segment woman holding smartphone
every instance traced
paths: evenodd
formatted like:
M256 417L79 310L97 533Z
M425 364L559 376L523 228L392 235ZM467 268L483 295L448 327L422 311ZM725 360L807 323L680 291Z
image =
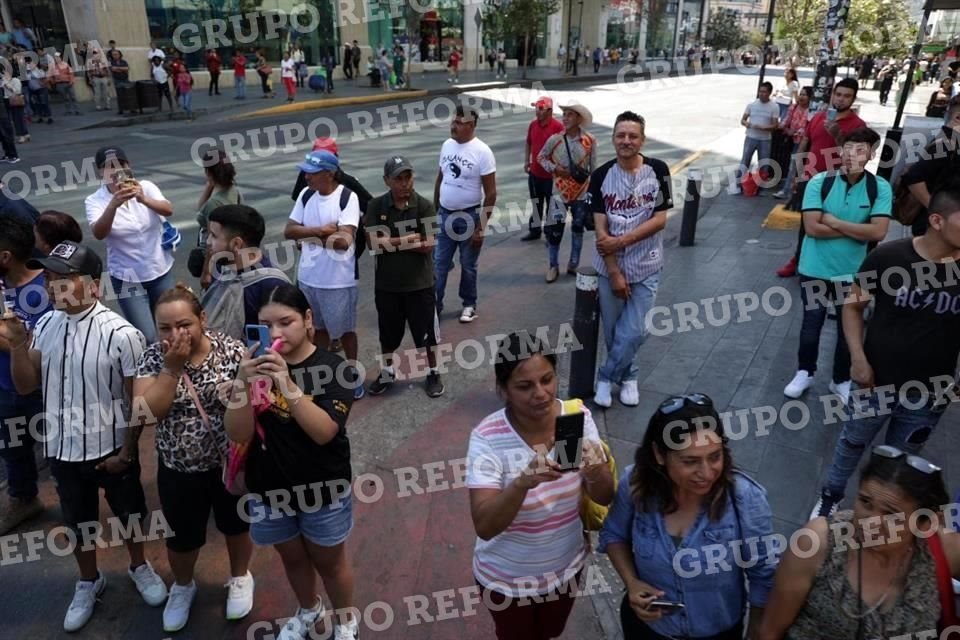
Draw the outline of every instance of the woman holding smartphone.
M254 358L261 345L255 344L249 347L231 388L224 424L231 441L250 444L245 476L253 498L248 505L251 516L251 537L256 545L276 547L300 607L282 629L278 640L301 640L311 636L318 619L325 617L324 603L317 598L316 578L319 573L336 613L335 640L356 640L360 626L349 610L353 605L353 570L345 544L353 525L352 510L350 448L345 426L354 395L344 378L353 379L341 357L315 347L311 339L313 320L308 301L299 289L287 283L268 291L260 307L258 320L266 327L271 341L283 340L277 351L268 348L264 354Z
M546 640L560 636L573 606L576 586L589 553L579 513L581 497L585 491L596 504L609 505L614 493L613 477L605 459L597 428L588 411L583 410L583 462L579 469L562 473L553 453L555 432L563 403L557 398L558 380L555 355L546 352L530 335L513 333L500 341L495 366L496 386L506 407L486 417L472 432L469 445L467 478L473 523L477 534L472 568L478 584L488 595L498 640ZM558 592L560 597L541 598Z
M148 343L156 342L157 334L152 311L160 295L175 286L171 272L174 262L173 254L161 245L164 218L172 217L173 207L154 183L145 180L139 181L135 178L124 151L116 147L103 147L96 152L95 163L103 181L100 188L85 199L87 220L96 239L105 241L107 248L107 269L122 312L128 321L143 333Z
M627 589L619 611L625 640L656 640L666 637L701 638L736 640L743 638L744 610L750 604L750 628L756 629L773 583L775 564L762 540L772 533L772 517L765 490L747 476L735 470L722 422L709 396L694 394L667 398L651 417L642 443L635 453L635 464L626 469L600 535L600 550L606 552ZM726 553L724 563L718 566L709 562L716 549ZM746 544L757 536L759 544Z
M200 550L205 544L208 521L212 510L217 528L225 537L230 566L226 612L227 620L238 620L246 616L253 607L254 581L248 570L252 547L240 498L229 494L223 485L222 474L228 443L223 423L225 408L218 397L218 387L233 380L246 351L242 342L219 333L207 330L205 314L196 296L182 284L161 295L156 304L156 325L160 341L151 345L141 356L133 386L134 397L143 399L152 421L140 426L155 426L158 458L157 488L163 513L175 535L166 539L167 557L176 582L170 589L163 615L164 633L177 632L186 625L197 590L194 571Z

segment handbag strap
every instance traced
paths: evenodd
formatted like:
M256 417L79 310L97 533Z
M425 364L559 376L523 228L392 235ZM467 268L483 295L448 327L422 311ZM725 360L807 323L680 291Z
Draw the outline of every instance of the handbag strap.
M941 624L944 628L958 624L950 569L949 564L945 555L939 533L935 533L927 538L928 544L935 563L941 610Z
M564 132L563 138L569 160L571 165L571 169L576 166L579 166L578 163L574 162L570 148L568 139L566 134Z
M220 456L223 460L223 455L220 449L218 441L214 432L208 415L203 407L195 388L189 376L184 371L181 377L194 404L197 409L207 432L211 437ZM225 465L225 460L221 463Z

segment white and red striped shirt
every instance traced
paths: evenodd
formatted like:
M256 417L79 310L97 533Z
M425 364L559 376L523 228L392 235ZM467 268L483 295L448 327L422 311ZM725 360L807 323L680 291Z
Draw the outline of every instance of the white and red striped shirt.
M567 473L557 480L541 484L527 492L522 507L513 521L502 533L487 541L477 538L472 562L475 576L481 585L513 597L525 597L545 594L572 578L583 568L588 550L584 541L579 511L582 477L580 473ZM501 409L485 418L472 432L468 451L467 486L471 489L504 489L527 467L536 452L518 434L507 418L505 410ZM599 443L599 434L590 414L585 408L584 438Z

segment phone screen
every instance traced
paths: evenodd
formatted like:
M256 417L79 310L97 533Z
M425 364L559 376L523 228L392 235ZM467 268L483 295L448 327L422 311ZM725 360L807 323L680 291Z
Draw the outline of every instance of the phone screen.
M258 350L254 353L254 357L259 357L265 355L266 349L270 347L270 340L268 327L264 325L246 325L245 330L245 341L248 348L259 342Z
M574 471L580 468L582 454L582 445L584 422L584 413L578 412L565 415L558 416L556 420L554 454L555 460L559 465L561 471Z

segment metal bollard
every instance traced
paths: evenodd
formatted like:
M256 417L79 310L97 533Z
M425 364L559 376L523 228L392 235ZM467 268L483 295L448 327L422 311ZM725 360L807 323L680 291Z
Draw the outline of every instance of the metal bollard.
M700 196L700 188L702 181L702 171L697 168L690 168L687 173L688 178L686 188L679 243L680 246L693 246L699 212Z
M573 351L571 358L568 397L573 398L593 398L597 356L599 321L598 288L598 275L594 267L584 266L577 270L575 306L573 324L574 335L582 348Z

